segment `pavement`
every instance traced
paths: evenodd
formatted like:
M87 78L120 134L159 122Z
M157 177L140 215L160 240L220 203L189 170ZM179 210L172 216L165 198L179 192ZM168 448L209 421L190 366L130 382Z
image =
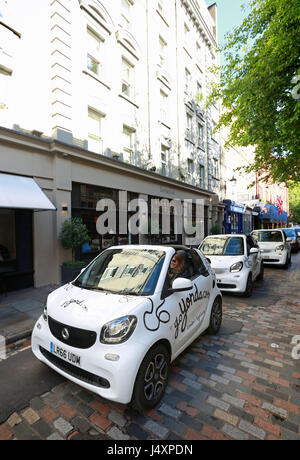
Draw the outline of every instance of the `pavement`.
M172 363L169 383L162 401L155 409L138 413L127 406L108 401L68 381L64 380L49 390L35 397L24 406L13 413L0 425L0 439L64 439L71 440L82 439L190 441L197 440L300 440L300 254L293 255L291 267L287 270L266 267L264 281L256 283L253 296L249 299L227 295L223 296L223 324L218 336L202 335ZM19 338L26 333L42 310L46 295L56 286L48 286L40 290L28 290L28 300L25 291L9 295L0 300L0 333L10 340L14 336ZM17 356L30 352L30 341L28 337L22 339L24 351ZM17 312L17 321L14 320L12 309Z

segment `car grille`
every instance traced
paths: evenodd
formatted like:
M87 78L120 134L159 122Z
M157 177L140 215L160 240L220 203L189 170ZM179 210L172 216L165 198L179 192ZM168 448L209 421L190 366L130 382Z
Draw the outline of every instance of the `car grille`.
M221 290L222 288L227 289L232 289L236 288L236 285L234 284L218 283L217 282L217 285Z
M91 373L75 366L69 363L54 355L40 346L40 351L45 358L59 369L72 376L82 381L95 386L108 389L110 388L110 384L108 380Z
M278 262L281 260L279 259L275 259L270 258L266 259L263 259L263 262L266 263Z
M69 346L81 349L87 349L91 347L95 344L97 337L96 332L77 328L61 323L48 316L48 322L50 330L53 336L59 340ZM69 338L65 339L62 335L63 329L67 329L69 334Z

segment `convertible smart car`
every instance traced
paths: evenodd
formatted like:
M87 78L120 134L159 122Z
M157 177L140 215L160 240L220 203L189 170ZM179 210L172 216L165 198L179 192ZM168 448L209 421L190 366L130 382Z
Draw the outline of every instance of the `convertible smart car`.
M126 404L130 402L138 409L154 407L162 398L167 384L171 362L203 332L216 334L221 326L222 316L222 298L212 269L199 250L182 247L152 246L113 246L104 251L86 267L74 281L49 294L44 312L35 325L32 336L32 349L37 358L67 378L107 399ZM179 249L184 251L187 277L177 277L171 285L169 268L171 260Z
M287 269L291 261L291 246L288 239L283 230L279 229L268 230L266 229L262 229L258 230L255 230L250 234L259 246L263 256L263 261L264 265L274 264L282 267Z
M257 245L251 237L243 234L225 234L221 235L212 235L205 238L199 247L201 251L209 260L213 269L216 274L218 287L223 291L228 291L242 294L246 297L250 297L252 294L254 280L258 279L262 280L264 275L264 268L261 253Z

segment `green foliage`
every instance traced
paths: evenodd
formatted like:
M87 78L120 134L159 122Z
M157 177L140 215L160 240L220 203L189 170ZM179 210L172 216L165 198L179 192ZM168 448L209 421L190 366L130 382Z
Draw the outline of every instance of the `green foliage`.
M290 213L292 216L292 222L296 224L300 224L300 183L291 183L289 189L289 195Z
M300 172L300 144L299 140L300 122L300 60L300 0L250 0L250 14L242 24L231 33L227 34L224 49L226 62L221 71L221 84L213 88L209 100L210 104L221 98L224 110L218 127L230 126L229 143L244 146L255 145L255 160L248 170L266 170L274 182L298 181Z
M83 223L81 218L75 217L77 218L70 218L65 221L62 226L61 232L59 236L59 240L61 244L64 249L72 249L72 259L74 262L74 255L75 249L83 244L88 242L90 238L89 237L86 225Z

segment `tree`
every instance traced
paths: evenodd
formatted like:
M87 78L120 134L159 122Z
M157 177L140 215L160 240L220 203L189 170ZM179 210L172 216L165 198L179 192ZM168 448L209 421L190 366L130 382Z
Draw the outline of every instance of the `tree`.
M232 33L227 34L224 47L225 65L221 67L221 75L220 84L213 87L209 100L210 104L221 98L224 110L217 127L230 126L229 143L242 146L255 146L255 161L246 171L268 170L268 176L275 182L299 181L300 171L300 144L299 140L300 122L300 0L250 0L250 14Z
M296 224L300 224L300 183L292 183L294 184L290 184L289 191L289 195L290 213L292 216L292 222Z
M60 233L59 238L61 244L64 249L72 249L72 262L74 262L75 256L75 249L83 244L88 242L90 238L89 237L86 225L83 223L81 218L76 217L74 218L70 218L65 221L64 222Z

